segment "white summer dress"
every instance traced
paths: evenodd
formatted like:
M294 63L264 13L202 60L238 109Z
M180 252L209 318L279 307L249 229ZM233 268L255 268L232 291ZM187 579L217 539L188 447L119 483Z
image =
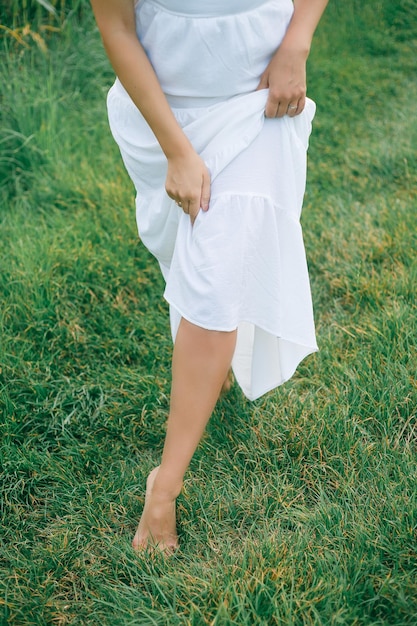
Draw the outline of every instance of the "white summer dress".
M306 177L306 154L315 104L309 99L303 113L293 118L266 119L264 113L268 90L255 91L263 72L285 33L293 11L292 0L139 0L136 6L137 35L153 66L178 122L209 169L212 179L210 207L207 212L200 211L192 227L189 217L165 193L166 159L152 131L117 79L107 96L110 127L137 193L136 204L137 225L141 240L159 262L166 284L164 295L169 304L172 334L174 340L181 316L203 328L224 331L238 329L237 343L232 365L236 379L246 396L253 400L289 379L302 359L317 350L309 280L300 220Z

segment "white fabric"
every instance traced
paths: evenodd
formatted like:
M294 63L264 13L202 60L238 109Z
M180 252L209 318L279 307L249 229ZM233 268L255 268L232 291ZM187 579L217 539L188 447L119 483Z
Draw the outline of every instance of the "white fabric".
M165 193L166 160L151 130L119 82L111 88L108 98L110 126L137 191L137 221L140 238L159 261L166 282L165 297L170 305L172 333L174 340L181 316L204 328L227 331L238 328L237 345L233 361L234 376L247 397L254 400L292 376L299 362L308 354L317 350L307 267L299 218L305 186L307 145L316 105L309 99L304 113L294 118L264 119L267 90L255 91L260 75L284 33L292 12L292 2L285 0L230 0L206 2L208 15L196 14L191 0L141 0L137 6L137 25L138 35L153 64L178 121L212 173L212 192L209 211L199 213L193 227L189 219ZM243 36L242 47L238 44L240 63L230 52ZM260 67L251 62L252 52ZM175 55L170 51L175 42Z

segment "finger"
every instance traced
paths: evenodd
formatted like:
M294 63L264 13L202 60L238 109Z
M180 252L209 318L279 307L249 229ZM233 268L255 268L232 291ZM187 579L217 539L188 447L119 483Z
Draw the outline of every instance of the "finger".
M277 117L277 115L279 108L279 101L272 99L269 95L265 108L265 117L269 118L273 118Z
M208 173L207 176L203 176L203 179L201 193L200 205L203 211L207 211L209 207L210 196L211 190L211 181L210 176Z
M280 118L287 114L288 105L287 102L284 102L280 101L278 105L277 110L275 116L276 118Z
M200 209L200 202L195 200L193 200L189 202L188 209L188 214L190 215L191 223L193 224Z
M302 96L299 100L298 103L298 107L296 113L296 115L299 115L304 110L306 103L306 96Z
M293 101L289 103L287 109L287 115L290 117L294 117L298 112L299 105L298 101Z

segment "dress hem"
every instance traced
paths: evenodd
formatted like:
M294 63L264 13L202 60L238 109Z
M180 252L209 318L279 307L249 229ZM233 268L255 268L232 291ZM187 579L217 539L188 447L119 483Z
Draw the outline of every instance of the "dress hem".
M255 395L250 394L242 388L242 392L249 401L256 401L264 395L270 392L289 381L293 377L296 372L298 367L302 361L312 354L313 354L319 351L319 347L313 348L308 348L308 346L304 346L309 349L299 360L296 366L290 375L283 379L278 383L271 386L267 386L264 391L259 392ZM303 343L299 345L304 345Z
M193 319L188 315L183 313L183 311L173 302L167 298L164 293L164 298L168 304L174 308L178 313L182 317L187 321L197 326L206 330L210 330L220 332L231 332L238 329L239 324L244 323L252 324L275 337L287 341L298 344L298 345L308 347L315 352L319 350L316 342L312 345L305 343L305 339L300 338L288 335L284 335L277 332L266 327L266 325L260 324L251 319L247 319L241 318L236 324L230 327L216 326L211 325L208 327Z

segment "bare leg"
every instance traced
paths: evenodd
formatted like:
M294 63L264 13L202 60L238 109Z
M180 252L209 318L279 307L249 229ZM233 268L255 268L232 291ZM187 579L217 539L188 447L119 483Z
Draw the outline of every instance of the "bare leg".
M220 395L221 397L225 395L230 391L232 387L234 382L234 378L233 373L231 368L230 368L226 377L222 385L221 391Z
M148 543L157 544L160 549L167 550L176 548L178 544L175 519L175 500L181 490L184 475L207 424L229 370L236 342L236 331L229 332L211 331L196 326L182 318L178 331L173 352L171 402L164 447L161 464L150 473L147 483L147 493L144 510L133 543L134 548L146 547Z

